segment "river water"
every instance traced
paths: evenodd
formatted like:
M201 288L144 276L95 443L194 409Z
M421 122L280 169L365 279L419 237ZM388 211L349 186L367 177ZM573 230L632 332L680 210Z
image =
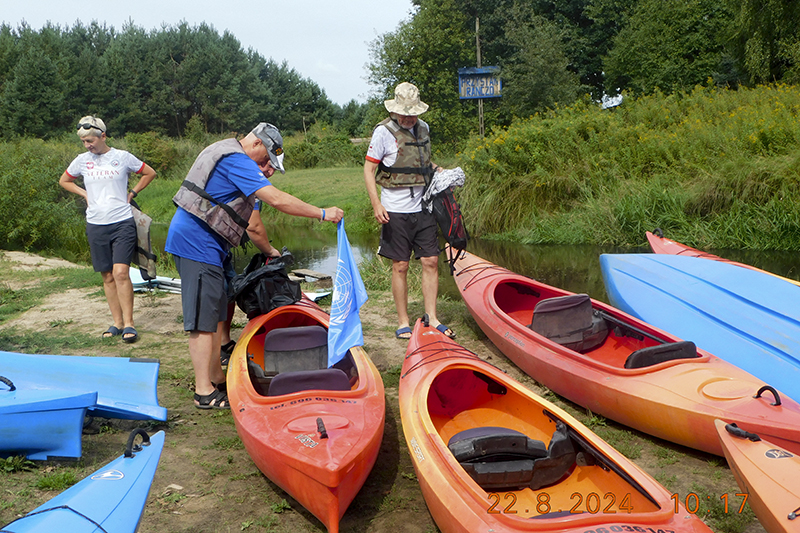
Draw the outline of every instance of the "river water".
M472 253L515 272L572 292L585 293L598 300L608 302L599 265L599 255L605 253L650 253L649 247L629 248L588 245L527 245L477 239L471 239L468 248ZM320 230L315 227L267 226L270 242L277 248L287 246L295 258L294 268L303 268L334 275L336 267L336 232ZM799 253L793 252L734 250L709 250L717 255L757 267L793 279L800 279ZM379 236L376 230L375 235L347 234L356 260L374 256L377 249ZM440 292L449 295L455 299L460 298L455 284L442 260L440 267ZM246 253L237 248L235 255L237 271L241 271L255 252L255 247L249 246ZM152 230L154 247L158 250L163 250L163 243L166 236L166 226L154 225Z

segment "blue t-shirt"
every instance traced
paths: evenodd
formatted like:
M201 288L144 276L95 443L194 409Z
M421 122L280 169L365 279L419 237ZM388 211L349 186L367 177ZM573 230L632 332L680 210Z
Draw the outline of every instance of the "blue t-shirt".
M228 242L209 228L207 224L178 206L170 225L165 248L168 253L184 258L221 267L230 247ZM234 153L219 161L206 185L206 192L222 203L230 202L240 194L250 196L258 190L272 184L261 172L256 163L245 154Z

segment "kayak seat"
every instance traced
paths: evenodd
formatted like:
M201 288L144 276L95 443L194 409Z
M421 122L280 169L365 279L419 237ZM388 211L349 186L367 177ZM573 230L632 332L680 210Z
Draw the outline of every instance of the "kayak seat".
M567 348L580 353L585 353L603 344L608 336L608 326L605 320L593 309L590 297L584 293L550 298L539 301L534 308L532 322L528 327L533 331Z
M339 368L329 368L329 369L283 372L275 376L269 385L268 396L278 396L302 391L313 390L338 391L351 391L350 381L346 373Z
M328 365L327 340L327 329L319 325L304 326L273 329L266 334L264 341L264 373L268 376L273 376L283 372L326 369Z
M465 470L484 490L511 490L529 487L534 490L550 485L560 480L575 464L577 453L564 423L557 420L555 431L548 446L541 441L534 440L515 430L501 427L488 427L474 428L457 433L449 440L448 447Z
M632 352L628 357L624 365L625 369L631 369L642 368L673 360L682 359L688 359L700 357L697 353L696 347L694 343L690 341L680 341L682 342L669 343L643 348Z
M515 430L501 427L477 427L454 434L448 442L448 447L456 459L466 471L484 490L515 489L525 487L533 480L534 460L547 457L547 447L542 441L534 440Z

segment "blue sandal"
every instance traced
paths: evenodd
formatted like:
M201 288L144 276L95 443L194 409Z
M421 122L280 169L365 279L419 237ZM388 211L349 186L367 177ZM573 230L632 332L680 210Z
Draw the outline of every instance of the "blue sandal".
M138 334L135 328L131 327L127 327L122 330L122 340L127 343L135 343L138 339Z
M397 339L406 340L410 340L410 339L412 335L412 331L410 327L406 326L404 327L399 328L395 331L395 335ZM404 335L409 335L406 337L402 335Z
M121 335L122 331L118 328L116 326L112 325L101 335L104 338L110 338Z

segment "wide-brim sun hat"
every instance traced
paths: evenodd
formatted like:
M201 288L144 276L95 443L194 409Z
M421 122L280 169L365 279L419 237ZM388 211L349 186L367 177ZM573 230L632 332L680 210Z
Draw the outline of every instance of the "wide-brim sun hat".
M398 85L395 90L395 98L393 99L384 101L385 108L391 113L396 113L400 115L411 116L419 115L428 110L429 106L420 100L418 87L408 82L403 82Z
M277 127L269 123L262 122L252 130L253 134L262 141L268 152L271 163L273 168L279 171L283 174L285 170L283 166L283 159L284 157L282 136Z

